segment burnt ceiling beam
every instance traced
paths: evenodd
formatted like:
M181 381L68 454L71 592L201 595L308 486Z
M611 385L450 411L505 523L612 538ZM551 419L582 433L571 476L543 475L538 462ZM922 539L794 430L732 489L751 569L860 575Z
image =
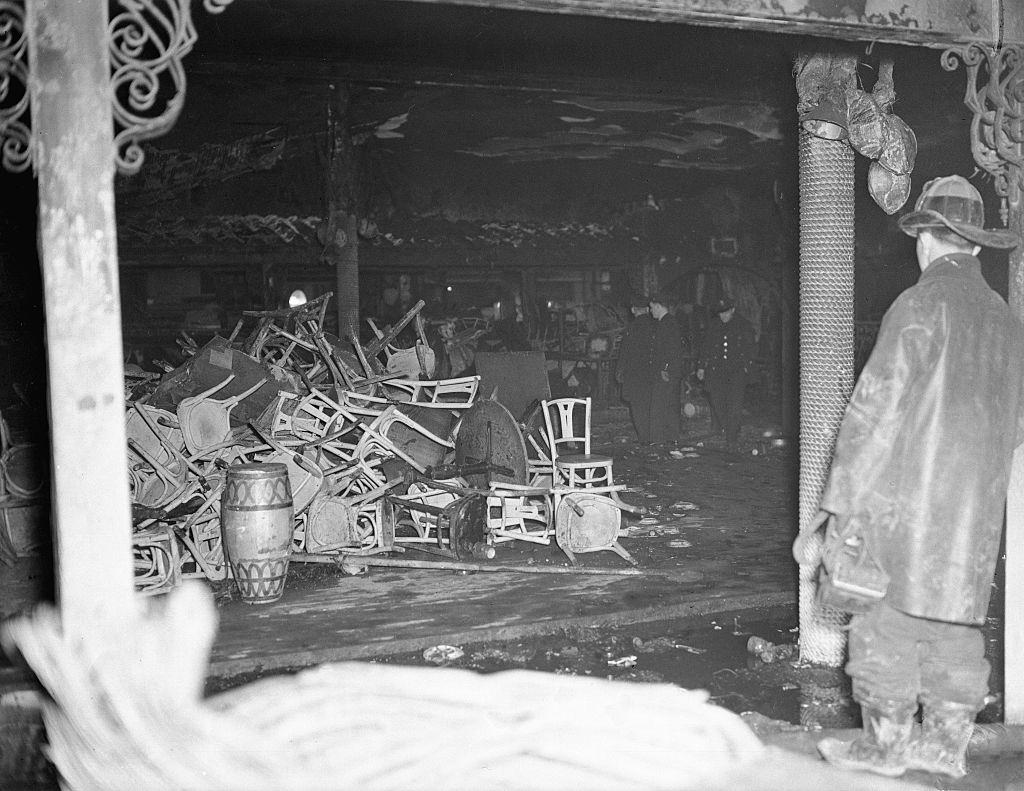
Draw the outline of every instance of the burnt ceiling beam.
M940 48L974 42L996 45L1004 43L1024 43L1024 5L1018 0L994 0L980 4L974 0L410 0L421 3L470 6L497 9L656 22L683 23L704 26L822 37L844 40L917 45Z
M717 86L708 85L705 90L691 90L680 81L631 81L588 77L584 78L537 74L505 74L497 72L459 70L398 64L375 64L264 57L259 61L208 59L198 60L189 64L189 77L194 78L235 78L247 80L286 81L294 85L318 85L328 81L338 81L352 84L391 85L431 88L483 89L556 95L577 95L619 97L626 95L638 99L702 103L727 101L732 98ZM735 97L735 101L749 103L756 102L748 90L745 95Z
M151 269L200 268L205 271L242 269L269 265L288 268L295 267L306 273L319 272L325 282L334 281L334 269L319 262L319 249L306 245L277 244L262 250L245 247L230 248L226 246L201 248L187 247L146 248L125 246L119 252L119 266L127 270ZM453 245L446 248L399 252L369 248L361 252L360 272L387 271L391 272L460 270L550 268L550 258L536 253L533 249L526 251L493 248L465 249ZM628 266L624 257L609 254L600 264L601 269L616 270ZM619 240L613 249L621 252L636 251L639 245ZM572 247L564 245L558 249L548 248L547 252L560 252L566 259L573 251Z

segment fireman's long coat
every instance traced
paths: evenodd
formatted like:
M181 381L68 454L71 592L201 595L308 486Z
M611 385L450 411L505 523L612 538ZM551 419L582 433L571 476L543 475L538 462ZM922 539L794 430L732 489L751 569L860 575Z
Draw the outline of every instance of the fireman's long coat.
M843 420L821 508L866 522L868 546L891 578L887 601L907 614L949 622L979 624L985 619L1000 539L1012 452L1021 439L1022 379L1024 375L1024 332L1005 302L984 281L978 259L965 253L936 258L923 272L918 283L901 294L884 317L874 349L858 381Z

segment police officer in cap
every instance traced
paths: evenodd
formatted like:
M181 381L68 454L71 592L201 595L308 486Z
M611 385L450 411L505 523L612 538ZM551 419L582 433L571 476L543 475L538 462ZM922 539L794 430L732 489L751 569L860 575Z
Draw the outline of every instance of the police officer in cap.
M676 317L670 312L671 298L666 292L655 293L650 299L649 306L654 325L649 353L647 359L648 366L649 396L650 442L657 444L677 442L680 430L682 362L681 355L682 350L680 330Z
M701 357L697 365L697 378L705 383L711 408L714 427L719 431L724 431L727 444L731 449L737 445L742 419L743 401L747 380L755 353L755 344L753 327L745 318L737 314L732 300L723 297L714 307L715 318L711 320L706 332Z
M620 386L621 399L629 404L631 418L639 441L644 444L651 444L650 407L649 357L651 353L655 323L650 314L648 297L635 293L630 300L631 322L626 326L619 346L615 377Z
M650 316L644 319L641 331L625 350L620 349L619 371L623 374L623 398L629 401L633 420L640 443L657 444L677 441L680 427L681 343L679 327L676 319L669 311L670 297L666 294L656 294L648 300Z

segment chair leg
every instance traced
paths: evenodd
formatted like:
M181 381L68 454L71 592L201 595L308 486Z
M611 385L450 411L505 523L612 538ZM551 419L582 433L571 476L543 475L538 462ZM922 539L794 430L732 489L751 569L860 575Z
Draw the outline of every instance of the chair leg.
M608 495L615 503L620 510L626 511L638 515L644 515L648 513L646 507L642 505L638 506L627 503L620 498L618 492L613 491Z
M616 541L609 545L609 548L633 566L638 566L638 562L634 559L630 553Z
M560 545L560 547L565 554L569 558L570 564L574 567L578 565L577 560L575 554L571 550L566 547Z

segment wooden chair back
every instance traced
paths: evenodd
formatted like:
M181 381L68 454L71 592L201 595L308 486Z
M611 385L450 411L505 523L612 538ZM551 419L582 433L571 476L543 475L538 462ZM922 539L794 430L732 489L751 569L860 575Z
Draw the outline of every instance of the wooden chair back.
M573 446L573 453L591 454L591 398L563 398L544 400L542 405L547 435L551 452L552 462L557 462L558 457L567 452L567 446Z

